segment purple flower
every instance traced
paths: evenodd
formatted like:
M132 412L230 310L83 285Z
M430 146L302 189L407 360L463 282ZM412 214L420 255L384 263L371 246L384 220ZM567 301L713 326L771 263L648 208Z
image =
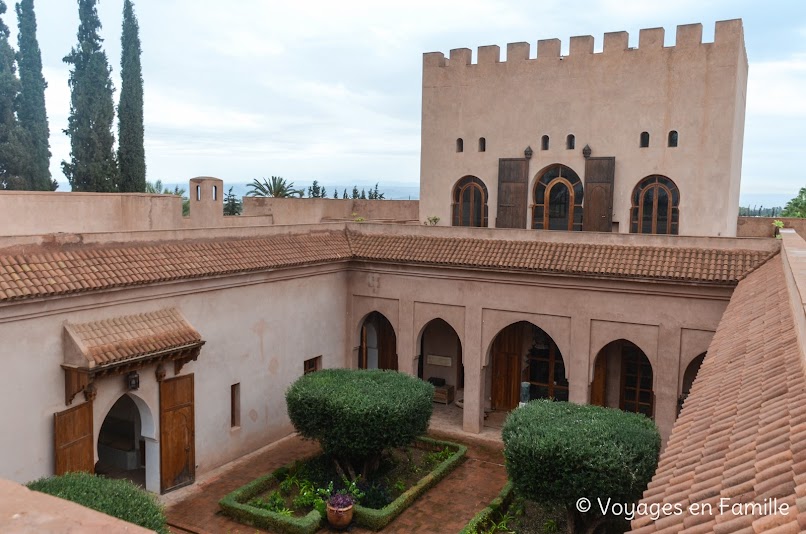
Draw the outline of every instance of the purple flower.
M353 505L355 501L352 496L346 494L338 493L331 496L328 501L331 507L339 509L343 508L347 508Z

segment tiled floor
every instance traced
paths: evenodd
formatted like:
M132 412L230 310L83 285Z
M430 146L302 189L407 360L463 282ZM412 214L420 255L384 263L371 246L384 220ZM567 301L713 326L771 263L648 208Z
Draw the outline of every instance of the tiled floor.
M495 497L506 481L500 437L485 435L480 439L472 434L466 434L454 427L449 428L432 419L431 435L466 443L469 447L467 460L390 524L383 533L457 533L467 521ZM315 454L318 450L317 445L292 436L207 474L194 485L163 496L171 529L177 534L202 533L252 534L267 531L239 524L218 513L218 502L223 496L259 476L297 459ZM354 527L349 532L364 534L368 531Z

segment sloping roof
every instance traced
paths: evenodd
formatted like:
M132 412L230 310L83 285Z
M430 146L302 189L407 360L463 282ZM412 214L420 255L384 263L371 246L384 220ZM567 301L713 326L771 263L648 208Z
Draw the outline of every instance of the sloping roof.
M70 346L66 347L66 357L74 364L84 364L90 368L112 364L175 349L202 344L201 335L187 321L177 308L168 308L146 313L115 317L98 321L83 323L66 323L65 328ZM82 357L85 361L79 362Z
M639 278L733 284L766 260L771 253L761 251L741 250L721 250L669 247L633 246L602 244L476 239L454 239L409 235L360 234L348 233L355 258L365 260L502 269L626 278Z
M359 260L511 270L538 273L554 273L589 276L706 283L731 286L769 258L770 252L754 250L722 250L670 247L457 238L414 235L363 234L350 231L286 234L257 239L220 239L207 241L95 246L89 245L53 249L38 247L16 254L0 254L0 302L149 284L173 280L190 279L340 261Z
M658 469L641 502L650 505L654 503L681 504L683 514L661 516L656 522L646 515L633 521L633 530L640 533L747 532L773 531L781 533L806 531L806 381L781 256L772 259L739 283L722 318L692 389L661 458ZM763 503L777 497L778 507L785 502L790 507L788 515L737 515L732 509L718 510L721 497L727 505L749 502ZM690 503L709 503L714 514L691 513Z

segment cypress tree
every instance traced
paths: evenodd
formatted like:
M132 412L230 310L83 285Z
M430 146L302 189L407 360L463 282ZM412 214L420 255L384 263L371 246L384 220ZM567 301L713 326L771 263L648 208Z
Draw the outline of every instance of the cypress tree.
M0 186L3 189L25 189L27 185L23 177L30 161L28 155L28 145L26 137L18 122L16 113L20 82L16 75L15 54L9 43L9 30L0 17ZM0 0L0 16L6 14L7 7L4 0Z
M121 72L121 90L118 110L119 140L118 157L120 176L120 192L141 192L145 191L146 173L144 142L143 94L143 80L140 60L141 56L141 48L138 23L131 0L125 0L123 14Z
M71 162L63 161L62 168L74 191L114 192L118 190L118 172L114 149L114 138L112 127L114 118L113 87L110 76L111 72L99 33L101 26L96 7L96 0L78 0L80 23L77 35L78 43L63 60L72 66L69 81L71 92L71 107L66 133L71 139Z
M49 144L49 129L45 103L45 91L47 84L43 76L41 54L36 34L37 26L33 0L22 0L16 4L18 28L18 45L17 60L19 69L20 87L18 118L20 125L25 131L30 142L30 161L26 183L28 189L37 190L55 190L58 184L51 176L49 167L51 154Z

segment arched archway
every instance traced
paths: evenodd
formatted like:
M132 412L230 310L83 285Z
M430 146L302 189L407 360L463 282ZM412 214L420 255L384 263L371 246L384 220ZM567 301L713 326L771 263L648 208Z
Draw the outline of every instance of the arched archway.
M562 355L556 343L544 330L527 321L520 321L504 328L494 338L490 351L491 366L488 375L490 379L489 387L492 409L508 411L517 407L519 402L542 398L568 401L569 387Z
M456 331L451 325L441 318L436 318L428 322L422 329L419 340L418 377L430 381L440 387L445 386L454 393L453 399L461 398L461 392L464 386L464 367L462 359L462 348L461 341ZM451 400L445 403L450 404ZM450 394L446 399L450 399Z
M553 164L538 172L533 189L532 229L564 230L568 231L582 230L583 216L583 184L577 173L571 168L561 164Z
M652 417L654 413L653 369L650 361L644 352L632 342L622 339L609 343L598 352L594 364L594 373L590 389L590 403L595 405L619 408L625 411L639 413Z
M385 316L377 311L372 311L364 320L361 327L358 360L358 367L364 369L384 369L397 370L398 366L397 357L397 342L394 328Z
M692 360L685 369L682 380L680 395L678 399L678 416L685 400L688 396L701 366L707 353L708 352L704 352Z
M128 479L142 487L146 487L146 469L150 471L159 466L149 464L154 460L147 452L147 440L153 441L155 430L154 418L145 402L138 398L124 394L112 405L103 421L98 436L97 446L98 458L94 472L112 478Z

